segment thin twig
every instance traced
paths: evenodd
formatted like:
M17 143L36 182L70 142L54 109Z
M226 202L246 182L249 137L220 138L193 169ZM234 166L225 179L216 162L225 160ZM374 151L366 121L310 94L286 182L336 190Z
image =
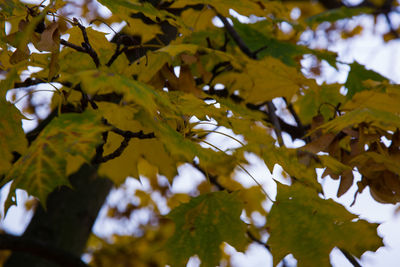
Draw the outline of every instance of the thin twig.
M48 83L47 81L37 78L31 79L33 78L28 78L23 82L18 82L14 83L13 89L14 88L23 88L40 84L44 83Z
M115 60L123 53L128 50L128 47L125 46L124 48L120 49L120 44L117 44L117 47L114 53L109 60L106 65L108 67L110 67Z
M270 246L268 245L264 242L255 237L248 229L247 231L247 235L248 235L250 239L259 244L262 245L270 252Z
M131 138L125 137L124 138L119 147L111 153L105 156L98 157L98 159L96 156L96 159L94 163L103 163L113 159L120 156L129 144L129 142Z
M294 119L297 125L298 126L304 130L304 126L303 126L301 121L297 113L294 109L292 104L288 102L286 98L283 98L285 102L287 107Z
M60 39L60 43L65 46L69 47L76 50L80 52L87 53L87 51L82 47L69 42L63 39Z
M125 138L121 142L120 146L111 153L105 156L102 155L103 151L103 146L105 143L107 139L107 134L106 136L103 132L103 141L104 141L102 145L96 149L96 154L93 160L92 159L92 163L96 164L103 163L118 157L122 154L129 144L130 139L134 138L143 139L148 139L155 138L155 134L153 132L146 134L141 130L139 132L135 132L123 130L120 129L107 122L107 120L103 119L103 123L108 126L112 127L110 131L111 131Z
M226 29L233 39L237 45L238 45L242 52L243 52L249 57L253 59L257 59L256 55L252 52L251 51L233 27L225 17L220 14L216 11L217 16L221 21L224 25Z
M100 66L100 62L97 54L94 50L91 45L87 34L86 29L81 23L79 23L78 19L74 18L73 21L74 25L78 26L82 33L82 34L84 41L80 46L70 43L62 39L61 38L60 43L64 45L72 48L80 52L83 52L88 54L93 60L97 68L98 67Z
M268 101L267 103L268 111L269 116L274 126L278 141L279 145L280 146L282 147L284 145L282 136L281 127L277 116L275 112L276 109L272 101Z
M351 264L355 267L362 267L356 259L355 257L345 250L341 248L339 248L339 249Z
M110 130L113 132L124 137L129 138L147 139L155 138L155 134L153 132L146 134L141 130L138 132L127 131L119 129L119 128L114 127Z

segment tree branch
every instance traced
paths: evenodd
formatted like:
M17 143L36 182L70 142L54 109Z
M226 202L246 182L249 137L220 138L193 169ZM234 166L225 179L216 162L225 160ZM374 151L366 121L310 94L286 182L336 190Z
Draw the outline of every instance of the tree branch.
M117 43L117 47L114 53L109 60L106 65L108 67L110 67L112 64L119 56L120 55L128 50L128 47L125 46L124 48L120 49L120 45L121 44Z
M275 106L272 101L268 101L267 104L268 110L268 114L274 126L278 141L279 145L282 146L284 145L282 136L281 127L277 116L275 112L276 109Z
M28 78L23 82L15 82L13 88L14 89L19 88L23 88L32 86L44 83L49 83L46 81L38 78L30 79L32 78Z
M123 137L125 137L124 138L119 147L111 153L105 156L102 155L103 151L102 145L96 149L96 154L93 160L92 161L93 164L97 164L106 162L120 156L129 144L130 139L134 138L143 139L148 139L155 138L155 134L153 132L146 134L142 132L144 131L135 132L122 130L118 128L107 122L107 120L103 119L103 123L108 126L112 127L111 131ZM103 134L104 144L108 136L106 134Z
M81 46L71 43L63 39L60 39L60 43L65 46L69 47L76 50L77 51L81 52L86 53L92 58L97 68L101 65L97 54L92 47L89 41L86 29L83 25L79 23L78 19L74 18L73 20L75 25L78 26L82 33L83 38L85 42L82 42Z
M85 263L78 257L68 252L46 244L37 240L34 240L22 237L4 233L5 234L0 234L0 250L9 250L29 253L51 261L63 267L87 267L89 266Z
M226 29L240 49L244 53L251 59L257 59L257 54L251 51L232 26L225 17L220 14L214 9L216 13L218 18L222 21ZM274 104L270 100L267 103L269 117L275 128L275 130L280 146L284 145L281 133L281 125L278 116L276 116ZM341 248L340 250L353 265L353 266L358 267L360 266L355 258L351 254ZM291 110L292 114L294 117L298 125L297 129L303 126L302 125L294 110ZM331 4L338 1L324 1ZM211 178L209 182L212 182ZM250 239L252 237L249 235Z
M235 42L239 47L242 52L246 54L249 58L256 59L257 59L256 54L253 53L244 42L242 39L233 27L225 17L220 14L214 9L215 13L216 11L217 16L221 21L224 25L224 26Z
M80 52L87 53L87 51L82 47L69 42L63 39L60 39L60 43L65 46L69 47L76 50Z

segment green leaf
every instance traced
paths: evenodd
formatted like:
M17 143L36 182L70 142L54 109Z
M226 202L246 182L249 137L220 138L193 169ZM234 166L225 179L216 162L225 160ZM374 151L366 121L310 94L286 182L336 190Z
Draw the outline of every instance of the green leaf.
M341 248L358 257L368 250L376 251L382 244L382 239L378 237L376 231L377 224L371 224L363 220L356 220L358 217L350 213L342 206L336 203L332 200L325 200L320 198L314 190L303 186L297 183L289 186L278 184L278 196L267 218L267 229L269 229L270 235L268 242L273 256L274 265L278 264L285 256L291 253L298 261L298 266L330 266L329 261L329 253L335 247Z
M56 188L62 185L70 185L66 173L67 155L80 156L89 163L95 152L96 146L102 142L101 133L107 129L102 125L100 119L96 113L88 111L80 114L64 114L50 122L37 138L31 145L27 151L13 166L2 183L2 185L14 179L13 188L18 188L26 190L29 194L38 198L45 207L47 195Z
M297 66L299 63L294 59L304 54L308 50L306 47L278 40L274 38L272 33L273 29L273 25L270 21L266 20L261 21L253 24L247 24L241 23L236 19L233 18L234 27L245 43L253 52L262 49L257 55L260 59L266 56L271 56L279 59L286 64L292 66Z
M316 15L310 17L306 19L306 23L310 25L318 23L327 22L334 22L343 19L350 18L354 16L358 16L359 15L372 13L374 10L370 8L352 8L344 7L345 6L338 8L329 10Z
M299 58L303 57L304 54L312 54L321 60L325 60L332 66L336 68L336 54L331 52L311 49L307 47L286 41L279 40L274 37L274 26L269 20L265 20L250 24L241 23L236 19L232 18L235 29L252 52L259 51L256 55L260 58L271 56L279 59L286 64L290 66L299 66Z
M190 256L197 254L202 262L202 266L208 266L213 267L218 265L221 257L220 245L225 241L239 250L243 250L247 243L245 234L246 230L245 224L239 219L243 208L243 204L238 198L236 193L228 193L224 191L219 192L209 193L192 199L189 203L183 204L171 211L168 215L175 223L175 233L167 242L165 247L168 253L172 266L185 266Z
M298 100L293 104L296 111L303 124L307 124L311 123L313 117L319 114L323 115L326 121L334 117L335 113L335 107L340 103L345 102L345 97L340 92L341 84L323 84L314 90L305 90L303 95L300 95Z
M367 70L364 66L356 62L355 62L351 64L350 65L351 69L348 75L347 80L345 84L345 86L348 90L348 92L346 96L348 99L351 99L355 93L363 91L368 89L368 87L363 85L363 82L369 80L378 81L383 82L381 81L389 80L388 79L376 72L371 70Z
M0 118L0 175L4 174L10 169L13 158L12 152L17 152L22 155L26 150L28 145L22 126L21 121L24 117L14 105L8 102L4 98L0 98L0 114L3 114Z

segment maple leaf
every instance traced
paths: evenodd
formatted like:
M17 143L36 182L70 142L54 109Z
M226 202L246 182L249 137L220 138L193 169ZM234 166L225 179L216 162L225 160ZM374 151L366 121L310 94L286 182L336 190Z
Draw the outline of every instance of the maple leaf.
M321 129L325 132L337 133L345 128L357 125L361 123L365 123L369 125L369 127L374 126L380 128L384 130L389 130L393 131L397 128L400 128L400 119L398 115L393 113L381 110L370 108L362 108L353 110L322 125L316 130Z
M188 259L193 255L197 254L202 262L202 266L214 266L218 265L221 255L220 246L225 241L239 250L243 250L247 243L245 234L246 230L245 224L240 220L240 216L243 206L236 193L229 193L222 191L202 195L193 199L188 203L182 204L170 212L167 216L175 222L175 230L174 234L167 242L165 246L169 256L170 261L173 266L185 266Z
M400 153L399 86L356 62L347 64L350 70L346 83L322 84L306 74L309 70L324 79L323 60L338 70L336 54L316 47L313 42L324 36L331 45L332 33L343 38L360 32L361 24L351 29L339 20L373 12L375 16L383 12L382 0L362 1L351 8L344 7L344 1L285 1L253 0L177 0L173 1L133 0L97 0L112 12L105 16L86 1L58 0L31 6L16 0L7 0L0 6L0 61L0 174L3 184L13 180L5 210L14 202L16 188L24 189L46 205L47 194L64 185L69 185L68 175L83 181L94 176L107 176L121 191L127 176L146 176L151 187L124 194L108 215L114 219L134 216L145 210L150 220L140 223L141 236L116 235L89 245L92 266L165 266L168 256L171 265L184 266L190 257L197 254L205 266L215 266L220 263L232 264L223 249L225 241L241 251L247 246L246 235L260 245L267 230L275 264L288 254L293 254L300 266L329 265L329 252L336 246L352 261L367 250L376 250L382 242L376 235L376 225L362 221L331 200L324 200L317 195L322 191L315 168L326 168L322 176L340 180L338 197L346 193L353 184L356 170L362 175L357 192L367 187L377 202L398 203L400 199L399 165ZM71 193L86 192L72 201L57 193L46 213L50 219L41 219L40 207L24 237L31 235L41 241L42 226L54 234L47 242L75 255L83 251L69 251L86 244L76 244L77 240L86 240L92 220L82 220L76 229L71 223L50 223L60 210L66 211L61 220L75 213L77 206L86 212L77 212L95 218L108 189L96 189L103 179L96 179L90 188L77 183ZM248 154L259 156L272 173L277 164L285 170L281 174L292 181L291 187L278 184L278 196L268 214L264 206L266 198L259 186L248 187L236 180L239 168L243 169ZM20 104L35 117L45 119L34 131L37 137L28 145L21 127L21 116L16 108L4 100L9 89L12 96L24 96ZM167 177L170 184L174 184L179 169L194 166L205 177L191 192L201 195L191 200L191 194L173 191L162 175ZM43 85L57 87L49 108L60 112L59 118L42 118L38 91L49 91ZM283 137L287 134L306 143L303 147L291 148ZM113 37L86 24L104 25ZM267 216L266 227L261 227L256 215ZM162 218L159 213L172 209L168 219ZM90 175L80 166L91 162ZM175 222L176 231L166 243ZM359 9L368 2L373 9ZM393 30L383 38L396 36ZM31 47L52 53L39 53ZM248 227L239 218L245 216ZM304 33L311 38L304 42ZM39 258L32 259L33 266ZM216 139L217 134L225 139Z
M2 114L0 121L0 174L5 174L10 168L13 157L12 153L15 152L22 154L26 151L28 143L25 137L22 127L21 119L24 118L16 107L2 98L0 98L0 114Z
M67 155L80 156L87 162L90 162L91 158L94 154L96 145L100 144L102 141L100 133L108 129L100 123L100 119L96 113L88 111L81 114L63 114L59 117L53 120L41 133L29 148L13 166L2 183L3 185L9 181L14 180L12 188L16 188L25 189L29 194L39 198L42 204L45 206L47 195L56 188L62 185L69 185L66 173Z
M353 221L358 217L348 212L343 206L331 200L325 200L320 198L314 190L297 183L290 186L283 185L278 183L278 195L276 201L267 217L267 228L270 232L270 236L267 243L271 248L271 252L274 258L274 265L278 264L286 255L291 253L298 261L299 266L329 266L329 253L335 246L344 249L358 257L367 250L376 251L382 244L382 240L377 235L376 230L377 224L371 224L363 220L359 220Z
M352 97L355 93L360 92L366 89L368 89L364 86L363 85L363 81L369 80L378 81L382 81L387 80L385 77L376 72L371 70L367 70L364 66L356 62L349 64L351 68L347 78L345 85L348 90L348 92L346 96L348 98L352 98Z

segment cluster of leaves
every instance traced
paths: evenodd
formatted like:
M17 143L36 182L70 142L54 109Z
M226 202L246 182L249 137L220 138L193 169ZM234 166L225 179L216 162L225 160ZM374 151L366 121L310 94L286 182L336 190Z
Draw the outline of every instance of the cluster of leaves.
M0 70L3 78L0 84L0 172L2 185L13 181L5 209L15 202L15 189L24 189L46 206L47 195L58 187L69 184L68 177L86 163L98 166L99 175L107 177L117 186L122 185L127 177L148 177L152 190L135 192L138 204L128 203L125 208L110 207L109 215L116 218L128 218L140 209L147 209L153 218L139 227L144 231L136 237L116 236L110 241L93 238L88 246L93 266L136 266L161 265L184 266L191 256L198 255L204 266L216 266L222 259L229 260L223 251L223 241L243 252L252 241L262 244L273 254L275 265L291 253L303 266L329 265L329 251L338 246L351 259L361 256L365 251L378 249L382 244L376 233L376 226L360 219L335 202L321 198L322 189L317 180L316 168L325 168L324 175L341 181L337 196L343 195L353 184L353 171L357 170L363 177L358 184L359 193L368 187L375 200L385 203L397 203L400 199L400 170L397 163L400 143L400 125L399 112L400 88L378 74L355 62L349 65L351 69L345 84L318 84L313 78L305 76L300 61L309 55L317 62L325 61L336 69L336 55L331 52L298 44L302 33L361 14L390 13L382 1L351 9L342 5L327 11L323 4L303 4L286 1L221 0L129 1L99 0L100 4L108 8L113 15L105 18L84 1L81 7L72 2L56 0L47 5L26 6L18 1L8 0L1 4L0 53ZM276 164L282 167L292 186L279 184L275 202L258 186L247 188L234 179L247 163L245 153L252 153L262 159L272 172ZM33 98L40 84L47 85L54 93L50 105L51 113L32 132L25 134L20 126L23 116L13 103L6 101L6 94L26 95L24 113L37 115L37 107ZM173 184L179 166L189 164L204 174L205 180L195 188L197 197L173 193L161 178L165 177ZM212 136L226 134L218 129L232 130L231 139L240 145L224 150L213 142ZM301 139L307 144L297 149L286 148L282 136L285 132L293 139ZM273 99L281 99L287 114L296 124L290 124L277 114ZM126 23L123 30L110 37L94 25L110 29L114 23ZM165 218L153 197L156 192L166 200L170 212ZM81 18L69 17L70 5L81 8ZM256 223L252 216L255 212L267 218L265 224ZM245 23L233 18L230 8L248 19ZM40 67L38 72L26 74L30 67ZM272 209L265 209L264 201L272 201ZM295 18L290 15L294 8L301 14ZM171 237L171 219L177 229ZM382 141L383 137L390 141L389 147ZM269 237L267 242L261 241L267 232Z

